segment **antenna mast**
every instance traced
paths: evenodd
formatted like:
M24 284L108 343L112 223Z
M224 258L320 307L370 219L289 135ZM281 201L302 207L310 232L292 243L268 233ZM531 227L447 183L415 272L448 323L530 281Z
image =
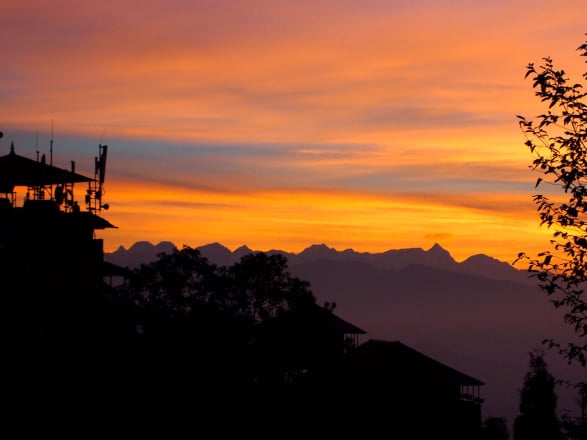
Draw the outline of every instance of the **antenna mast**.
M108 209L110 205L102 203L102 197L104 193L103 186L105 177L107 154L108 146L106 145L99 144L99 153L97 157L95 157L95 179L90 183L90 187L88 190L86 198L86 202L90 211L99 211L102 209Z
M52 161L53 157L53 136L54 132L53 119L51 122L51 130L50 149L50 164L52 167L53 163Z

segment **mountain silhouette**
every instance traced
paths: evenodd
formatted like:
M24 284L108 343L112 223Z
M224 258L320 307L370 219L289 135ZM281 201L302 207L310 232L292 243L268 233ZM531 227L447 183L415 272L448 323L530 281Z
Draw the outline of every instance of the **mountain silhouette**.
M104 253L104 260L122 267L135 268L144 263L148 263L157 259L158 254L163 253L171 253L176 247L173 243L166 241L161 242L155 245L147 241L140 241L135 243L127 249L120 245L118 249L111 253Z
M309 282L319 303L335 302L337 315L367 331L366 338L399 340L484 381L484 416L506 417L511 423L517 414L519 399L518 391L527 368L527 354L545 338L553 337L568 340L572 335L571 329L563 322L562 313L554 308L526 271L516 269L507 263L483 254L474 255L458 263L439 243L426 250L419 248L394 249L379 253L357 252L351 249L339 251L324 244L313 244L298 254L275 250L264 252L268 254L280 253L287 257L290 274ZM174 246L167 241L156 245L140 242L127 249L121 248L104 256L106 260L122 266L135 267L139 264L154 260L159 252L169 252ZM239 261L242 256L255 251L244 245L233 251L218 243L211 243L197 248L211 263L227 266ZM560 378L581 380L585 369L568 369L565 363L555 357L549 360L551 371ZM572 392L559 389L559 408L574 408Z
M524 283L529 281L525 271L515 269L509 264L486 255L480 254L474 255L459 263L455 261L448 251L437 243L428 250L418 248L394 249L379 253L357 252L351 249L339 251L324 244L315 244L308 247L298 254L279 250L262 251L269 255L278 253L287 257L290 268L303 263L309 263L322 261L334 261L366 264L376 268L397 270L405 268L411 265L419 265L438 268L466 274L488 277L494 279L506 280ZM143 263L154 261L161 252L169 253L175 248L174 244L168 241L163 241L155 245L145 241L141 241L134 244L126 250L122 245L114 252L105 254L105 259L110 262L125 267L133 268ZM255 251L244 245L232 251L218 242L196 247L212 263L223 266L227 266L239 261L241 257Z

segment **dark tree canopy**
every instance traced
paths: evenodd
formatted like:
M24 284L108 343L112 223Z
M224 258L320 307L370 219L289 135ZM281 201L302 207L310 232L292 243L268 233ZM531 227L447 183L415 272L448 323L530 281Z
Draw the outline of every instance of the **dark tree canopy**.
M290 275L287 269L287 259L280 254L270 255L260 252L243 256L240 261L229 267L219 267L209 262L198 250L186 246L169 254L162 253L156 261L142 265L133 272L133 276L127 290L139 305L163 309L172 314L189 314L200 308L213 308L234 318L238 318L251 323L259 322L276 317L280 313L300 305L316 302L308 283Z
M127 289L129 294L139 305L147 305L165 308L173 314L189 312L196 304L223 303L224 287L218 267L212 264L205 258L201 256L198 250L185 247L181 251L177 250L170 254L162 253L156 261L146 264L142 264L139 268L134 270Z
M509 440L510 437L507 422L504 418L498 417L490 417L485 419L482 425L480 439L483 440Z
M257 423L267 423L268 412L278 418L287 418L288 412L285 408L264 408L264 399L280 397L284 383L282 370L267 371L281 366L270 363L258 346L260 324L294 308L315 303L315 298L308 283L290 275L285 256L260 253L246 255L229 267L213 265L196 249L185 247L180 250L160 254L156 260L133 270L126 285L121 286L119 296L130 299L137 329L133 354L127 360L138 367L129 385L133 412L138 418L188 423L203 432L204 438L210 438L206 430L211 429L218 438L230 437L216 431L223 430L241 432ZM265 394L261 377L275 378L270 384L272 395Z
M583 382L575 385L574 386L577 391L576 402L578 406L578 416L574 416L570 414L564 414L561 418L561 422L562 428L567 438L581 440L587 440L587 383Z
M548 370L547 365L541 352L530 353L529 370L525 376L523 386L520 392L520 401L519 406L520 414L516 419L514 425L514 440L556 440L562 438L558 419L556 415L557 397L554 390L556 381Z
M564 70L556 70L552 58L543 58L543 62L539 67L528 63L526 77L532 78L535 94L547 107L545 112L533 120L518 115L520 125L527 138L525 143L534 157L531 168L540 173L535 186L549 192L558 188L554 195L540 193L533 196L539 214L540 224L553 229L552 247L533 258L521 252L516 261L527 260L530 273L539 280L540 287L546 292L554 306L565 311L564 320L573 327L578 340L564 343L548 340L551 347L558 347L562 355L570 361L576 360L585 365L587 349L587 306L584 293L587 277L587 97L581 83L571 83ZM577 48L581 56L587 56L587 42ZM587 72L582 76L587 80Z
M227 274L231 284L230 288L229 299L234 310L235 314L246 317L259 322L265 321L275 317L282 312L307 303L313 303L315 300L310 290L310 283L291 276L287 270L287 258L279 254L269 255L259 252L243 256L239 262L228 268Z

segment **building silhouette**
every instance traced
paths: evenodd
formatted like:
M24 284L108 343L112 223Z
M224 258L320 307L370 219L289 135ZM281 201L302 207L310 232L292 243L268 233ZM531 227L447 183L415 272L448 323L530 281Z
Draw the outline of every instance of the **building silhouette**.
M100 288L104 274L103 241L95 237L95 231L116 227L97 214L108 207L102 201L107 149L105 145L99 145L99 156L95 158L95 177L88 177L75 172L75 162L71 163L71 170L59 168L47 162L45 154L35 160L16 154L13 142L8 154L0 157L0 264L2 268L4 284L29 293L37 289L53 293L93 291ZM75 185L87 185L82 203L76 199Z
M331 312L315 304L310 307L290 312L263 326L265 354L261 358L264 365L271 366L282 382L284 393L280 402L267 405L269 418L279 419L281 413L298 414L296 429L292 428L292 439L311 428L315 435L327 438L354 439L385 437L407 439L445 438L468 440L479 438L482 419L482 404L481 389L483 382L444 364L398 341L369 339L359 344L359 336L368 333Z

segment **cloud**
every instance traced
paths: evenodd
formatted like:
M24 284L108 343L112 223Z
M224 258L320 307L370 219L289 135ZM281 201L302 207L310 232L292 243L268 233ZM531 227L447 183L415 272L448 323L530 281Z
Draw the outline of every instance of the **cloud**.
M581 72L585 65L575 52L584 35L583 2L573 0L560 9L545 1L493 2L447 1L408 2L332 0L308 1L257 0L238 2L221 0L84 2L57 0L47 4L24 0L0 4L0 38L5 41L0 91L5 109L0 153L7 151L7 139L14 138L19 152L33 157L36 149L47 150L50 127L55 123L55 160L66 167L75 159L79 170L91 175L97 143L110 144L106 187L115 219L128 240L141 234L191 234L194 229L217 242L222 236L240 244L246 236L278 248L280 240L303 247L314 237L327 237L342 247L388 247L378 241L408 242L413 237L426 241L436 234L450 234L452 243L463 250L478 243L500 252L522 236L521 229L537 223L529 201L535 176L528 172L529 155L515 120L515 114L540 114L543 110L523 76L525 63L551 55L570 72ZM127 230L142 225L134 234Z

